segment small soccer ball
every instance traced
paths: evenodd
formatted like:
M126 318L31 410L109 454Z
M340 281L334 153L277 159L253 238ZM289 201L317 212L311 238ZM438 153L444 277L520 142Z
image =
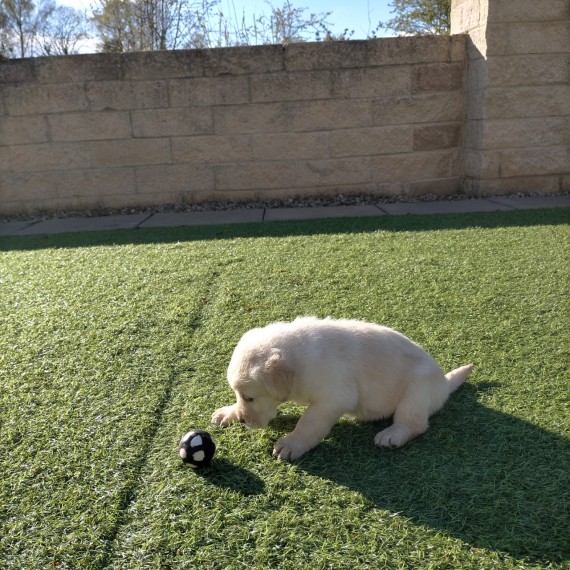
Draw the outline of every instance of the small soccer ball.
M214 455L216 447L211 435L207 432L202 430L192 430L184 435L181 440L178 447L180 456L183 462L188 464L193 468L198 468L205 467L209 465Z

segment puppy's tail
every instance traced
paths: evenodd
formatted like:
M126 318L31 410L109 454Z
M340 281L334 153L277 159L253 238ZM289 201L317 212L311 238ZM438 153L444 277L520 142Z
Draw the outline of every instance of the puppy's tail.
M474 367L472 363L453 370L445 375L447 381L448 389L448 393L450 394L453 392L463 384L467 377L472 371Z

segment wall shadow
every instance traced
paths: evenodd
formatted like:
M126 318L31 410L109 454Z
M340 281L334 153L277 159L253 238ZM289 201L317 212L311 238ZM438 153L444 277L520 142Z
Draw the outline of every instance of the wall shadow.
M342 421L336 425L328 438L297 463L299 469L346 487L363 495L375 506L408 518L416 524L443 531L476 547L500 551L535 563L566 562L570 559L569 531L570 527L570 441L524 421L487 408L479 403L477 396L482 390L492 390L494 386L466 385L446 404L446 408L433 417L429 431L400 450L384 452L373 447L373 436L388 423L364 424Z
M546 225L561 225L570 223L570 209L546 209L449 214L439 214L326 219L318 220L241 224L210 226L122 230L30 236L10 236L0 237L0 251L45 249L50 248L70 248L104 246L170 243L193 241L206 241L253 237L274 237L305 236L342 233L353 234L380 231L401 232L439 230L451 230L471 228L489 228Z

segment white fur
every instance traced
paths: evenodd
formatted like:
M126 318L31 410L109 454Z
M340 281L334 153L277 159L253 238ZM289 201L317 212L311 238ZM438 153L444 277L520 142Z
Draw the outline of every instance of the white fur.
M445 375L435 360L420 347L402 334L387 327L355 320L318 319L313 317L303 317L289 323L279 322L251 330L244 334L235 349L228 368L228 382L236 394L236 404L218 409L212 416L212 423L225 426L235 421L242 421L252 427L263 427L276 416L278 405L287 400L308 406L292 433L275 443L274 455L286 460L295 460L319 443L341 416L346 415L364 420L374 420L393 417L393 424L376 435L374 444L383 448L397 448L426 431L429 417L442 407L451 392L461 385L472 370L472 365L463 366Z

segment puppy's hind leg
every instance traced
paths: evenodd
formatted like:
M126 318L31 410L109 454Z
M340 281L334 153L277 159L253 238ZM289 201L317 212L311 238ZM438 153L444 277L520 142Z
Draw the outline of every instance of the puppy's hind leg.
M376 435L374 440L376 446L386 449L396 449L423 433L427 430L429 417L428 410L422 405L418 410L418 394L410 396L406 395L398 405L394 414L393 424Z

